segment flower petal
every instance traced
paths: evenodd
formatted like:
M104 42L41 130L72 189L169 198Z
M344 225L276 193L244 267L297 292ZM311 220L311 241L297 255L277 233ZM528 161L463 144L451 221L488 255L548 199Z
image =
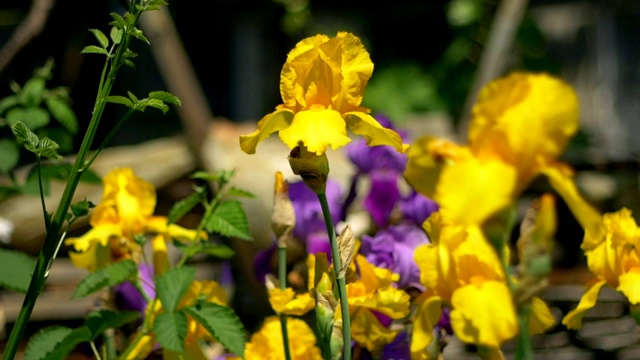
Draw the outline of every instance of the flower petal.
M359 344L365 347L370 351L376 353L382 350L384 346L392 342L398 334L398 332L382 325L379 320L370 310L362 308L357 310L352 316L351 329L352 338Z
M587 311L594 307L596 304L598 297L603 285L605 285L606 281L598 281L589 287L583 295L577 307L569 312L563 319L561 323L569 329L577 330L581 328L582 324L582 320Z
M530 334L534 335L543 333L555 324L555 319L552 314L550 309L544 301L538 297L532 297L531 308L529 319L528 329Z
M433 331L441 316L442 310L442 299L437 296L433 296L427 297L426 294L416 300L418 306L413 321L411 347L411 351L412 359L417 359L424 360L429 359L427 348L433 340Z
M105 224L103 225L99 225L93 228L83 235L77 238L69 238L65 240L65 245L72 245L76 251L82 252L86 251L95 244L99 244L103 246L107 246L111 237L118 238L123 237L121 225L117 224Z
M258 123L258 129L252 134L240 136L240 146L243 151L248 154L254 154L259 143L264 140L272 134L287 128L293 119L293 111L283 108L277 108L275 111L263 117Z
M334 110L330 110L319 107L297 112L287 129L280 130L279 134L282 141L292 149L297 146L299 142L303 142L309 152L313 152L317 155L322 155L328 146L336 149L349 143L351 140L347 135L345 122L340 113Z
M627 298L631 304L636 304L640 303L640 286L637 285L640 284L640 268L635 267L628 272L623 274L619 277L619 285L617 290L623 293Z
M362 112L355 111L346 113L344 115L347 125L351 131L355 134L363 136L369 146L387 145L395 148L398 152L403 153L407 151L410 145L406 144L403 144L402 139L398 133L390 129L385 128L380 125L377 120L370 115Z
M479 283L461 287L454 292L451 303L454 308L451 313L451 321L454 332L462 342L493 347L498 347L501 343L514 337L518 331L518 324L511 294L506 284L502 282L490 281L484 281Z

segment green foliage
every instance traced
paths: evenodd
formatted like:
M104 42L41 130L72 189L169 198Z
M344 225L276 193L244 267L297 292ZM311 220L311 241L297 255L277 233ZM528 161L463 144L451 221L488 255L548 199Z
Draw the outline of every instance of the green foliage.
M139 99L132 93L128 91L128 97L114 95L106 98L107 102L123 105L133 110L144 112L148 106L150 107L158 109L165 113L170 109L166 103L181 105L181 101L176 96L166 92L153 92L149 94L149 97L143 99Z
M0 271L0 286L15 291L26 293L27 289L35 264L35 259L24 253L19 251L8 249L0 248L0 264L2 264L2 271Z
M184 344L187 332L187 319L185 314L180 311L174 311L172 312L167 312L157 315L154 321L153 330L159 343L162 347L173 351L180 352L184 352Z
M43 181L43 193L46 197L50 192L50 183L52 180L63 181L67 181L70 175L72 169L72 165L67 163L61 164L45 164L40 166L40 175ZM38 195L39 191L38 174L37 167L33 166L29 172L24 183L20 187L20 191L25 194ZM80 180L85 183L96 184L102 182L98 175L91 171L87 171L81 176Z
M205 200L206 196L206 192L205 188L201 187L197 187L194 192L187 197L175 203L172 207L168 215L168 224L172 224L176 222L204 200Z
M72 329L61 326L54 326L40 330L35 336L31 338L27 347L25 356L25 360L50 360L65 359L72 350L79 344L83 342L89 341L90 335L89 330L85 327L81 327L76 329Z
M124 325L132 322L140 318L140 313L136 311L129 311L117 312L110 310L101 310L90 313L88 317L85 321L84 325L89 331L90 336L88 340L92 341L96 340L106 329L113 328L118 328Z
M13 169L18 164L19 158L19 148L16 142L12 140L8 139L0 139L0 173L6 173Z
M210 232L214 232L229 237L237 237L244 240L252 240L247 218L241 203L238 201L230 200L221 203L214 209L210 217L206 219L205 229Z
M174 241L174 243L177 248L182 250L185 254L184 256L188 259L192 257L197 254L205 254L210 255L216 257L220 259L229 259L233 257L235 253L231 248L225 245L208 242L198 242L190 243L187 245L182 243L178 241Z
M165 311L171 311L175 310L178 303L189 287L195 276L195 268L187 267L182 267L180 268L175 268L168 271L164 274L156 278L156 293L162 304Z
M111 264L104 268L91 273L80 282L73 296L73 299L81 298L97 291L107 286L113 286L121 283L125 281L134 279L138 271L136 263L132 260L124 260Z
M240 320L233 310L227 307L213 303L203 302L198 304L184 309L183 310L206 328L205 329L223 345L232 352L242 357L244 356L244 350L246 339L245 330Z

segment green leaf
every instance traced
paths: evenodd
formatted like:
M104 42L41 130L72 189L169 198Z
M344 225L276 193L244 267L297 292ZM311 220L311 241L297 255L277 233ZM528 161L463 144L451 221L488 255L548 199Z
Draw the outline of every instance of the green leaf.
M25 360L49 360L66 359L78 344L89 341L90 335L89 331L85 326L75 329L71 329L60 326L54 326L43 329L31 338L27 347L25 356Z
M231 200L220 203L214 210L210 217L206 221L205 227L208 232L214 232L229 237L236 237L245 240L252 240L246 215L239 201Z
M45 90L45 81L43 78L39 78L35 77L28 80L25 84L22 89L21 95L21 99L22 104L26 107L34 107L39 105L42 99L42 95Z
M150 93L149 94L149 98L154 99L160 100L166 103L168 103L181 106L181 102L179 98L176 96L168 92L162 91L155 91Z
M64 158L58 154L56 150L60 147L56 142L46 137L43 137L40 142L40 151L41 155L52 160L60 160Z
M107 56L109 55L107 51L104 49L100 47L93 45L88 45L90 46L86 46L81 52L83 54L102 54Z
M132 260L124 260L112 264L102 269L100 269L90 274L80 282L72 298L75 299L86 296L107 286L113 286L134 278L137 273L137 264Z
M19 148L15 141L8 139L0 139L0 172L6 173L14 168L17 164L19 160L20 153L19 152Z
M30 130L23 122L17 122L11 126L12 131L18 142L24 144L26 149L32 152L36 152L39 146L40 140L37 135Z
M48 112L41 108L36 107L22 108L18 107L14 107L8 111L6 117L10 125L14 125L18 122L23 122L29 129L34 130L49 124L50 120L50 116Z
M197 188L195 192L191 194L187 197L179 201L174 204L169 212L168 217L168 224L172 224L175 223L190 211L201 202L204 197L204 188Z
M96 205L90 201L89 201L85 199L72 204L71 203L70 209L72 214L76 217L80 217L88 215L89 211L91 208L95 208Z
M242 189L237 188L232 186L229 190L228 189L227 195L242 197L249 198L255 198L256 196L252 193Z
M209 181L214 181L218 182L221 186L229 182L235 174L235 170L220 170L215 173L211 173L202 171L198 171L191 175L191 178L204 180Z
M2 248L0 248L0 264L2 264L2 271L0 271L0 286L12 290L24 293L26 293L36 262L34 258L20 251Z
M41 138L48 137L56 142L60 146L59 151L60 153L65 152L67 153L72 151L74 146L73 141L73 136L65 129L57 127L48 127L39 129L36 134Z
M0 186L0 201L1 201L10 197L14 195L16 195L20 193L20 188L16 186Z
M156 293L166 311L173 311L195 277L195 268L191 267L183 267L181 268L174 268L168 271L164 274L156 278Z
M150 44L149 40L148 40L140 29L134 28L132 32L131 33L132 36L144 42L148 45L150 45Z
M78 130L78 122L77 118L75 114L64 98L58 97L50 97L45 100L47 107L55 119L63 125L66 130L72 134L76 134Z
M144 99L147 100L143 103L147 106L155 108L161 110L165 115L169 109L168 105L164 104L161 100L153 99Z
M106 99L107 102L125 105L126 106L130 108L133 108L134 104L130 99L122 96L108 96Z
M112 40L115 44L120 44L122 38L123 32L123 30L119 29L116 27L112 27L110 32L110 36Z
M138 54L127 48L125 51L126 52L122 55L126 58L134 58L138 57Z
M136 68L135 63L134 63L130 60L126 58L123 58L122 61L125 65L130 67L135 70Z
M138 102L139 100L132 92L128 91L127 90L127 94L134 104Z
M233 257L235 253L231 248L223 244L217 244L209 242L201 242L197 243L193 243L192 250L193 254L205 254L214 256L221 259L229 259Z
M123 17L117 13L110 13L111 16L114 20L108 24L117 28L122 29L126 27L126 23Z
M107 48L109 44L109 40L108 39L104 33L97 29L89 29L90 32L92 32L100 44L102 48L106 49Z
M12 107L16 106L18 103L18 97L14 95L10 95L0 100L0 114L4 113L7 110Z
M240 357L244 357L244 349L246 341L245 330L239 318L231 308L213 303L202 303L197 306L188 307L182 310L192 317L198 322L215 338L226 348Z
M187 319L185 314L179 311L160 313L154 320L153 331L158 341L162 347L173 351L180 352L184 352L184 344L187 333Z
M110 310L101 310L90 313L84 324L90 330L90 340L93 341L108 328L119 328L124 325L132 322L140 318L141 314L136 311L127 311L117 312Z

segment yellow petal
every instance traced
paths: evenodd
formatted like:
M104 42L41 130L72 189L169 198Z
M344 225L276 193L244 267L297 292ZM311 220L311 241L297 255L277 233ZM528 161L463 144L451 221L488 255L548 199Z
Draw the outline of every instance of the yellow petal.
M631 304L636 304L640 303L640 269L636 267L630 271L624 274L619 277L619 285L617 290L623 293L627 298Z
M518 324L515 310L509 289L504 283L493 281L484 281L479 283L465 286L458 289L454 292L451 302L454 309L450 313L452 328L462 342L492 347L498 347L501 343L514 337L518 331Z
M498 160L493 159L481 160L472 157L447 167L441 172L434 199L442 208L446 209L454 221L466 225L476 225L481 224L489 217L512 203L516 186L517 174L514 168Z
M327 147L330 146L335 149L345 145L351 141L347 135L345 122L340 113L334 110L330 110L321 108L313 108L296 113L289 127L280 131L279 134L282 141L292 149L297 146L299 142L303 142L309 151L321 155L325 152Z
M282 289L274 288L269 290L269 301L275 312L279 314L281 313L289 315L301 316L305 314L315 307L315 300L307 293L301 294L297 294L290 288Z
M404 291L389 285L388 287L378 290L376 294L376 302L377 302L375 310L388 316L393 319L399 319L404 317L409 314L410 306L410 296Z
M263 117L258 123L258 129L252 134L240 136L240 146L243 151L248 154L254 154L259 143L274 133L287 128L293 119L293 112L290 110L282 108Z
M401 153L407 152L409 144L403 144L402 139L399 134L392 130L385 128L381 125L371 116L362 112L350 112L345 114L344 114L347 126L354 134L363 136L365 139L368 146L376 146L385 145L394 147L395 150Z
M544 301L538 297L533 297L531 303L531 312L530 312L528 328L530 334L534 335L544 333L548 329L552 327L555 323L555 319L552 314L550 309Z
M442 311L442 299L437 296L426 297L422 296L416 300L417 307L412 327L412 335L410 351L413 360L420 359L429 359L427 349L429 345L433 340L433 329L440 319Z
M392 342L398 334L398 331L394 331L387 327L383 326L375 315L369 309L359 309L352 318L351 325L351 334L353 339L360 345L366 347L370 352L377 353L386 345Z
M598 211L589 204L581 195L572 177L571 171L566 165L555 163L544 167L541 171L546 175L551 185L554 189L561 196L572 212L576 219L585 230L585 237L582 245L582 249L587 250L596 246L599 242L603 241L603 232L601 220L601 216Z
M572 329L576 330L581 328L582 324L582 320L587 311L595 306L600 292L602 287L605 283L605 281L599 281L590 286L583 295L577 307L569 312L562 320L562 324L566 326L568 329Z
M587 259L587 264L591 272L600 279L606 281L612 288L617 288L619 284L619 277L623 271L622 267L623 257L621 252L612 245L611 237L609 235L606 241L602 242L594 248L585 252Z
M408 150L408 162L404 173L404 177L414 190L428 197L433 197L436 184L442 170L442 161L435 157L431 150L431 145L438 139L428 136L424 136L415 141Z
M516 165L524 172L530 169L536 158L554 159L563 152L570 138L578 129L578 99L572 88L564 82L545 74L515 73L487 84L479 93L477 102L474 107L469 133L470 146L475 153L485 152L500 153L504 160Z
M439 243L437 244L427 244L418 246L414 252L414 259L420 270L420 282L429 289L435 292L441 297L446 300L450 299L451 295L458 284L456 265L449 250L445 245Z
M122 229L119 224L106 224L102 225L99 225L93 228L83 235L77 238L69 238L65 240L65 244L73 246L76 251L83 252L87 251L88 249L96 244L99 244L103 246L107 246L111 237L119 239L123 236Z
M153 348L156 342L155 336L149 335L142 335L139 341L135 345L131 352L130 351L126 359L127 360L144 359L149 355Z
M127 234L131 233L134 234L141 232L139 228L145 217L152 215L155 209L156 201L156 195L154 185L135 175L132 169L128 168L121 168L110 171L103 179L104 189L102 204L115 207L124 231Z
M158 235L153 238L151 242L153 251L153 259L154 269L156 276L163 274L171 268L170 260L169 259L165 239L162 235Z

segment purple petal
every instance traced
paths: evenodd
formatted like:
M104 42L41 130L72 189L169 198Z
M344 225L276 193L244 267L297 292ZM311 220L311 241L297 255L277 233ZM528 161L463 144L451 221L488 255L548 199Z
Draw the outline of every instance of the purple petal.
M400 332L396 337L394 341L384 347L380 359L383 360L395 360L404 359L408 360L411 359L410 346L409 340L408 336L406 332Z
M401 197L398 185L399 174L395 172L382 170L371 172L371 189L364 201L364 207L371 215L376 225L380 228L385 227L389 217L396 203Z
M294 182L289 185L289 195L292 202L296 218L296 225L293 233L296 238L304 242L309 234L319 232L326 231L326 227L320 204L316 194L311 191L302 181L298 182ZM332 219L335 224L342 220L341 205L342 207L342 191L339 184L335 181L329 180L327 183L326 194Z
M315 254L321 252L326 254L330 262L331 260L331 247L328 235L324 232L318 233L310 234L307 238L307 252L311 254Z
M421 226L424 221L434 212L438 211L438 205L432 200L424 196L413 191L409 196L401 200L399 204L401 212L403 213L405 219L410 221L417 226Z
M260 283L264 282L265 276L270 273L273 273L273 259L277 249L277 245L276 242L272 242L272 244L266 249L259 251L256 255L254 259L254 273L256 277Z

